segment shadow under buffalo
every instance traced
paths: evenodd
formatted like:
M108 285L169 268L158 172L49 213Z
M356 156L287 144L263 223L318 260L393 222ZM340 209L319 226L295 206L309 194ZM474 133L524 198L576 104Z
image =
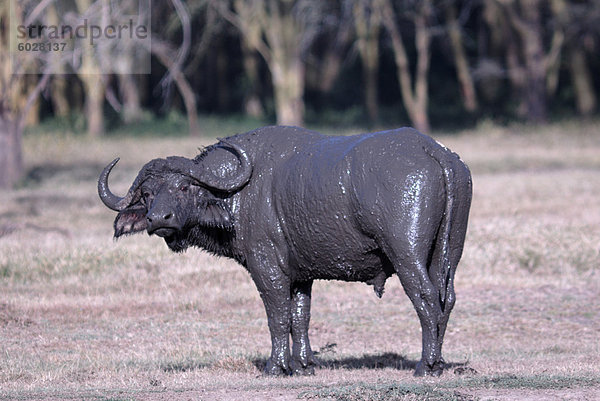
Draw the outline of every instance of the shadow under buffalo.
M325 360L317 357L319 363L319 367L330 369L347 369L351 370L358 369L381 369L390 368L398 370L415 370L418 361L414 360L410 360L399 354L390 352L379 354L365 354L359 357L347 357L336 359L331 359L329 358Z
M365 354L359 357L328 358L324 360L316 351L315 355L317 362L317 367L324 369L346 369L350 370L371 369L370 370L391 368L392 369L414 371L419 361L409 359L397 353L389 352L378 354ZM255 367L263 372L267 362L267 358L259 358L252 361ZM448 370L454 368L464 367L468 365L468 362L450 362L445 364L445 369ZM456 374L462 374L462 370L453 372Z
M414 360L410 360L399 354L390 352L379 354L366 354L360 357L331 358L323 359L319 352L315 352L315 358L317 362L317 367L327 369L347 369L351 370L366 369L380 369L391 368L399 370L414 370L418 362ZM253 359L254 366L260 370L264 370L267 360L266 358Z

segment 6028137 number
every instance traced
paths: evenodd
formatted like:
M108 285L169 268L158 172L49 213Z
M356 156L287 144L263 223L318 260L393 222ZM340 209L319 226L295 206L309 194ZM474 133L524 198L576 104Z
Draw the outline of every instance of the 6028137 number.
M20 51L46 52L53 51L64 51L66 47L67 43L65 42L39 42L31 43L27 42L23 43L22 42L17 44L17 50Z

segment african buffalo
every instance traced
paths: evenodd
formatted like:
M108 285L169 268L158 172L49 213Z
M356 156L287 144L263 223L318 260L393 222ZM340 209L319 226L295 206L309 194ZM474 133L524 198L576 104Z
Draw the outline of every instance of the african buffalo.
M99 195L106 206L118 212L114 225L114 237L143 231L163 237L170 249L179 252L194 246L234 259L246 268L257 287L266 309L273 350L265 368L267 374L312 374L315 363L308 336L312 282L317 278L367 282L381 298L386 279L396 273L415 308L422 326L422 358L416 368L415 375L441 375L444 365L441 349L448 318L455 302L454 274L462 253L472 193L470 172L458 156L429 137L409 128L351 136L327 136L301 128L276 126L262 128L223 139L205 149L195 158L172 157L152 160L144 166L124 197L115 196L108 188L108 175L119 159L112 161L101 173L98 183ZM291 356L289 351L290 334L293 342Z

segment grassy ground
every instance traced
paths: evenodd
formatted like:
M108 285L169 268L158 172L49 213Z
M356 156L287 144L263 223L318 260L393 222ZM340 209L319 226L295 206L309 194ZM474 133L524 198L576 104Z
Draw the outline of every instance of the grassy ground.
M160 239L143 235L112 241L112 213L101 204L96 195L96 178L102 166L119 154L123 158L111 179L116 192L124 192L142 164L151 158L173 154L192 156L211 139L141 137L93 141L70 135L38 134L25 138L28 177L20 189L0 193L0 399L78 399L101 400L239 399L440 400L509 399L600 399L600 298L600 123L565 123L540 129L486 126L454 136L435 136L462 156L473 169L474 201L464 257L456 276L457 303L450 321L444 348L445 360L451 364L441 379L413 379L412 371L420 353L420 331L415 312L395 277L390 278L380 301L364 283L317 282L314 287L310 336L322 364L314 377L266 378L259 374L271 348L263 306L246 271L233 263L192 249L183 255L172 255ZM230 133L217 131L210 134L225 136Z

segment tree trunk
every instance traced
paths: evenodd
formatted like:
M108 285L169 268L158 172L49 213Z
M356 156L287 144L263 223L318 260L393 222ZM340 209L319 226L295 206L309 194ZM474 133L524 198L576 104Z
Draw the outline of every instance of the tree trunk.
M455 63L458 80L461 88L461 93L464 107L469 112L477 111L478 105L477 97L466 54L463 44L461 29L457 19L454 3L449 2L446 8L447 26L450 42Z
M415 45L417 52L417 62L414 80L414 92L412 86L412 80L408 58L403 42L401 34L395 20L395 13L389 0L380 0L382 20L391 38L403 102L414 127L421 132L429 132L430 128L427 110L428 100L428 75L430 59L430 48L431 36L428 26L428 22L431 12L431 2L427 0L420 3L414 18L415 32Z
M28 100L28 95L35 87L37 83L38 77L37 75L26 75L22 81L23 85L22 94L21 93L20 102L16 105L20 110L24 108ZM31 104L24 116L24 121L25 126L35 126L39 124L40 120L40 99L36 98Z
M236 0L234 3L234 9L239 14L238 27L241 33L241 44L244 70L247 81L247 86L246 95L244 99L244 110L247 115L256 118L264 118L265 112L260 97L259 57L257 51L263 45L262 38L263 33L261 20L256 20L258 14L264 17L264 13L256 13L253 11L256 6L264 7L264 5L253 4L249 4L241 0Z
M484 18L491 30L492 43L494 54L503 52L511 93L511 100L515 104L514 109L517 116L521 118L526 118L528 110L526 98L526 84L527 78L525 70L521 62L520 57L519 38L512 26L517 17L512 9L513 5L509 3L502 3L496 0L485 0Z
M98 137L102 135L104 131L103 109L105 92L104 84L101 77L102 72L99 66L99 61L94 58L92 46L83 45L81 49L82 55L82 65L78 72L80 78L83 83L85 94L85 112L87 124L88 135L92 137ZM80 14L84 15L88 10L92 4L92 0L76 0L77 9Z
M23 173L23 167L21 141L21 134L18 123L5 115L0 115L0 188L4 189L13 187L19 180Z
M278 124L287 125L302 125L304 116L304 104L305 66L301 57L303 42L306 38L301 19L294 15L295 1L282 1L273 0L267 1L258 1L236 0L234 6L235 13L221 3L217 6L221 14L240 30L249 48L256 50L264 59L270 71L275 99L275 111Z
M544 59L545 54L543 49L540 7L541 7L540 0L521 0L521 6L525 19L525 24L519 28L524 46L524 52L527 76L527 95L528 117L529 121L535 123L544 123L547 121L546 74Z
M15 54L12 58L7 50L8 46L6 41L7 37L0 35L0 188L4 189L14 186L20 179L23 173L22 140L22 133L25 122L32 109L39 106L39 95L46 86L50 76L47 71L40 75L35 74L27 75L13 75L13 71L24 68L28 68L27 61L27 55ZM0 19L4 20L8 11L8 5L5 1L0 8Z
M263 30L270 49L270 56L267 62L270 68L275 95L275 106L278 125L303 125L304 119L304 105L305 67L301 57L301 40L303 32L301 27L292 13L293 2L285 2L269 1L269 18L263 19Z
M326 36L325 47L322 54L311 68L307 69L307 86L318 89L318 91L325 94L331 92L336 82L339 75L348 51L348 47L351 46L355 38L353 19L353 1L344 0L339 2L340 6L339 12L335 15L328 16L333 22L331 27L335 26L335 31ZM308 74L310 71L310 83Z
M229 103L229 97L230 93L229 84L229 78L227 69L229 60L226 51L226 49L222 44L217 47L214 54L216 66L217 94L217 109L222 112L226 111Z
M370 122L377 121L379 112L378 107L378 86L379 52L379 37L381 20L380 13L376 12L374 5L372 0L366 0L356 2L353 8L356 35L357 33L357 45L362 64L365 104Z
M64 65L60 59L61 55L59 52L53 52L50 56L53 64L53 69L57 74L53 76L50 85L51 85L50 96L53 107L54 116L64 117L68 116L70 109L66 93L67 91L67 80L64 75L59 75L64 73ZM53 3L47 8L46 16L50 25L56 26L60 26L60 20L56 9L56 5Z
M524 96L526 108L525 116L528 121L537 124L547 122L547 103L546 82L547 62L543 46L541 12L541 0L519 0L517 7L515 1L507 2L503 4L509 20L520 38L522 56L524 61L525 92ZM514 44L511 40L508 46L509 51ZM513 64L519 64L516 56ZM516 68L509 65L509 69Z
M516 115L522 118L526 118L528 108L525 93L526 80L527 80L524 68L522 66L519 60L518 47L513 38L511 37L507 44L506 55L506 62L508 69L508 75L511 87L511 95L513 100L516 104Z
M343 11L340 20L337 33L318 66L319 71L317 86L320 92L325 93L329 93L332 89L338 77L343 64L344 59L347 54L347 48L353 38L353 30L349 15L345 15L349 12Z
M124 123L132 123L140 121L142 116L142 112L140 96L135 76L130 74L118 74L118 81L123 101L122 116Z
M247 83L246 95L244 99L244 110L247 116L259 119L263 118L265 113L260 98L259 61L258 56L254 49L250 48L246 43L242 42L242 48L243 62Z
M573 88L575 93L577 110L580 115L584 116L588 116L592 114L596 108L597 102L597 98L594 89L592 76L587 63L585 51L581 43L581 38L578 34L565 38L561 31L569 31L568 28L573 26L575 18L570 7L574 6L565 0L550 0L551 7L555 20L555 34L553 40L557 37L563 39L567 41L567 57ZM551 66L554 78L554 81L550 81L552 76L549 72L549 82L555 86L549 86L549 92L556 89L558 82L558 78L560 63L560 57L557 56Z
M304 105L303 96L305 67L300 57L287 59L283 57L272 61L271 70L275 99L275 105L278 125L294 125L299 126L303 125Z
M378 89L378 71L379 63L378 58L371 58L369 62L363 65L363 73L365 88L365 103L369 120L373 123L377 121L379 116Z
M337 52L331 51L325 54L324 59L319 68L319 75L315 78L319 80L316 85L321 93L329 93L332 89L339 75L342 64L342 56Z
M104 85L100 74L85 74L79 76L83 79L86 97L85 106L85 112L87 124L88 135L95 138L99 137L103 134L104 130L103 105L104 107Z
M569 65L573 84L575 92L577 109L580 115L585 116L589 116L595 111L597 104L597 99L594 90L592 77L586 61L584 50L578 47L575 47L570 50L570 61Z
M494 0L484 0L482 14L482 19L485 23L479 28L478 49L478 69L487 68L488 72L480 77L478 84L479 94L489 103L497 102L501 94L501 90L505 85L504 79L501 75L502 67L500 61L506 57L506 44L511 42L507 40L508 31L506 19L499 4Z
M165 67L169 69L177 88L183 99L188 119L189 129L190 136L196 136L200 135L200 130L198 124L197 104L194 91L181 70L175 68L172 53L167 45L157 40L153 40L151 51Z
M430 50L431 36L428 25L431 12L431 5L430 1L424 1L420 8L415 20L415 29L416 33L415 42L417 53L417 62L415 82L415 107L411 114L416 128L422 132L429 132L430 128L427 109L428 105L428 75L430 63Z
M550 8L553 14L553 29L552 48L554 51L551 57L548 58L547 63L547 78L546 83L548 96L553 97L556 93L558 87L560 72L562 47L565 40L565 33L570 23L570 12L566 0L550 0Z
M63 75L57 75L53 77L51 83L51 87L50 94L53 107L53 111L55 116L64 117L68 116L70 112L69 102L66 95L67 87L67 81Z

